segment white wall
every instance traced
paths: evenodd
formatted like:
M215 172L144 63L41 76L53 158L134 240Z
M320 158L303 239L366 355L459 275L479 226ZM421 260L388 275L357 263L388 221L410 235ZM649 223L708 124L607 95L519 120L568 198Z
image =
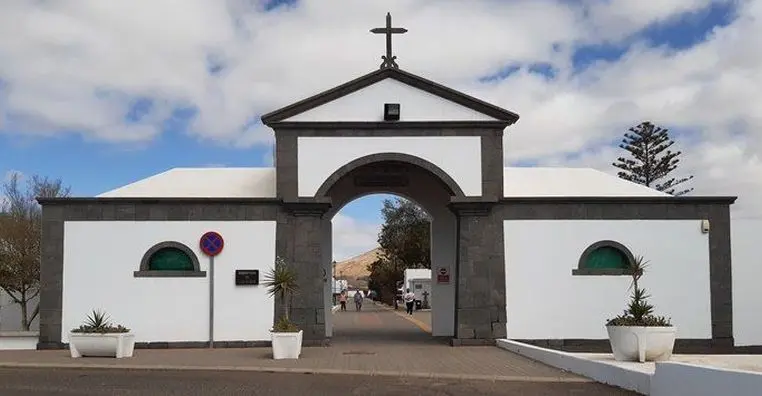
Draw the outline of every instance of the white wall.
M740 220L732 219L731 224L731 234L733 313L733 326L735 345L741 346L752 345L762 345L762 289L759 285L762 278L762 261L759 254L759 245L762 240L762 220Z
M459 186L466 196L480 196L482 191L481 179L481 142L479 136L416 137L298 137L298 192L300 197L313 197L321 185L339 168L359 158L378 153L400 153L416 156L437 166L449 175Z
M650 383L650 395L655 396L714 396L723 394L737 396L758 396L762 387L762 374L757 372L674 362L656 362L655 371Z
M588 276L572 275L582 252L591 244L601 240L615 240L628 247L636 257L641 254L651 263L640 283L649 293L657 314L671 317L680 338L711 339L709 263L708 234L701 234L700 220L609 220L605 221L583 220L504 221L506 260L507 336L514 339L606 339L605 320L622 313L628 301L630 280L629 276Z
M384 103L397 103L401 104L400 121L492 121L496 119L458 104L392 79L385 79L360 90L285 120L288 122L363 121L375 122L384 121Z
M199 238L207 231L218 231L225 240L225 249L215 260L215 320L214 333L216 341L269 340L273 317L273 300L267 296L265 286L234 286L235 269L260 269L260 283L273 264L275 256L275 221L232 222L197 221L191 222L104 222L66 222L64 239L62 341L68 343L68 332L79 325L93 309L104 309L114 321L132 329L138 342L165 341L208 341L209 276L201 278L135 278L132 272L139 269L142 256L151 246L164 241L176 241L185 244L195 252L204 271L209 271L209 260L198 248Z

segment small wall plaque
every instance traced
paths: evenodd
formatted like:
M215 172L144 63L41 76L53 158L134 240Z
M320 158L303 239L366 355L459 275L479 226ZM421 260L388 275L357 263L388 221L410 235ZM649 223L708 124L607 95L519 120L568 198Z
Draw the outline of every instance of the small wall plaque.
M259 285L259 270L235 270L235 285Z

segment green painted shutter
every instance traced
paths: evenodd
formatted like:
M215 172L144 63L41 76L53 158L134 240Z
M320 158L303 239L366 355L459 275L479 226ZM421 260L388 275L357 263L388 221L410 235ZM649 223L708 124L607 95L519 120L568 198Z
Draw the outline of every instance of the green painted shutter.
M149 270L160 271L193 271L194 269L193 262L187 254L181 250L176 248L163 248L153 254L150 259L149 266Z
M624 269L628 268L627 257L619 250L612 247L602 247L597 249L596 249L588 255L586 259L585 268L594 269Z

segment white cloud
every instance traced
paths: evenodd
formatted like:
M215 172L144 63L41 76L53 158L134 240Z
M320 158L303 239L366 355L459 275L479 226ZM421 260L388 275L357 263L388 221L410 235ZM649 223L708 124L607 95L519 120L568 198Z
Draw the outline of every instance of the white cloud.
M380 225L374 222L369 222L343 215L340 213L333 218L333 258L337 261L341 261L371 250L378 246L377 239L380 229Z
M135 143L156 137L164 120L178 107L199 109L190 133L201 138L241 146L272 143L272 132L255 122L259 115L378 68L384 39L367 31L383 24L385 12L392 11L395 24L411 30L394 43L401 67L518 112L522 120L506 131L506 162L534 159L544 164L590 166L613 173L610 164L618 153L607 145L617 140L628 127L646 118L680 132L684 163L679 173L695 175L695 194L740 195L735 213L762 215L762 114L762 0L737 0L737 17L729 26L715 29L702 44L679 51L638 42L635 34L650 25L668 22L705 9L711 0L667 0L644 2L625 0L581 0L581 7L561 0L395 0L364 2L349 0L301 0L296 7L283 7L269 13L262 13L263 0L155 0L142 6L126 1L0 1L0 88L0 127L25 133L50 135L75 130L102 140ZM575 75L571 67L575 46L600 43L631 43L626 55L617 62L600 62ZM344 255L374 246L378 227L336 218L337 254ZM512 64L549 63L557 70L557 78L551 79L522 70L501 81L483 84L476 79ZM132 105L142 98L152 98L153 105L140 120L126 125L123 120ZM217 75L208 75L209 62L224 65Z

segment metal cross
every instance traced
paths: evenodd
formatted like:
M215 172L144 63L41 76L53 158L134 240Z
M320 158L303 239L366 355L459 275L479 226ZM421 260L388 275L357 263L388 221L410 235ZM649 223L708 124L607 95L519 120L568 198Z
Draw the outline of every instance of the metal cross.
M382 57L383 61L380 67L381 69L388 68L400 68L396 62L396 56L392 56L392 34L402 34L407 32L407 29L403 28L393 28L392 25L391 14L387 12L386 21L386 27L382 28L376 28L369 30L375 34L386 34L386 55Z

